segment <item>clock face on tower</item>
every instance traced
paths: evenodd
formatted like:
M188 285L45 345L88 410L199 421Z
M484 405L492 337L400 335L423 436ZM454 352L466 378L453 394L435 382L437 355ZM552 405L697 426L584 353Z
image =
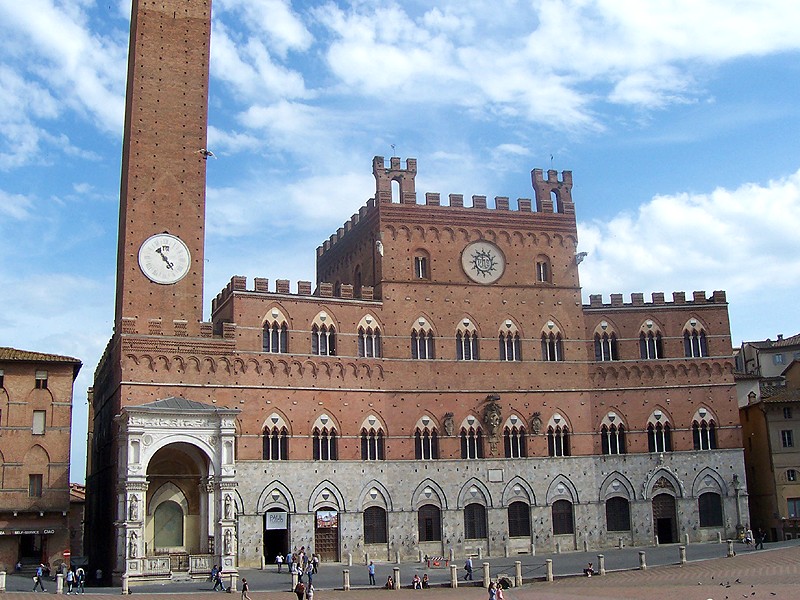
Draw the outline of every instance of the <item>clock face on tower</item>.
M191 263L191 254L185 243L178 237L168 234L156 234L149 238L141 245L138 256L139 265L143 273L153 282L166 285L175 283L181 280L189 271Z
M463 269L469 278L475 282L483 284L490 284L496 282L503 275L505 267L505 259L499 248L490 242L484 241L477 241L467 245L462 252L461 260Z

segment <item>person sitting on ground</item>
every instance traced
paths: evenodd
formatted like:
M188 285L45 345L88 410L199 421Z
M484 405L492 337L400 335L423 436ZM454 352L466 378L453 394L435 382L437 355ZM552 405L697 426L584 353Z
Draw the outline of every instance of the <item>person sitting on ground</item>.
M415 574L412 580L412 589L422 589L422 583L420 578L418 574L415 573Z
M429 589L429 580L428 575L429 574L425 573L422 578L421 585L423 589Z
M594 573L593 564L592 562L589 562L587 567L588 568L584 569L584 573L587 577L591 577Z
M394 589L394 582L392 576L388 576L387 581L384 587L389 590Z

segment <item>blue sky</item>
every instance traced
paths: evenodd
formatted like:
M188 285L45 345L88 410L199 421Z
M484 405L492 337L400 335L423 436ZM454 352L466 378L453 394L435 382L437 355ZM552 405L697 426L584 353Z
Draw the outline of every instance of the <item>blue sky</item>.
M580 270L584 294L666 291L727 290L734 343L800 332L797 298L800 269L800 4L792 0L526 0L405 2L367 1L214 0L208 146L218 158L208 162L206 306L232 275L314 280L314 249L375 193L370 160L376 155L418 158L417 196L428 192L531 198L530 169L572 169L581 250L589 253ZM75 387L72 481L83 480L87 386L112 329L120 164L130 0L28 0L0 3L0 323L0 345L78 356L85 364Z

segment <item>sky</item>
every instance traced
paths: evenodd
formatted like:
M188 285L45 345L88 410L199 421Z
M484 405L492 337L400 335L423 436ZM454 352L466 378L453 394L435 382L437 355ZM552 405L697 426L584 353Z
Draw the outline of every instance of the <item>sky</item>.
M428 192L489 196L533 197L529 172L535 168L573 171L580 251L588 253L579 271L584 294L643 293L727 290L733 344L800 333L800 315L796 308L800 277L800 3L793 0L463 0L417 1L213 0L208 146L217 158L208 160L205 306L234 275L315 281L315 249L374 194L372 156L416 157L418 201ZM87 391L113 325L121 148L131 0L0 0L0 345L78 357L84 365L75 384L71 481L84 481Z

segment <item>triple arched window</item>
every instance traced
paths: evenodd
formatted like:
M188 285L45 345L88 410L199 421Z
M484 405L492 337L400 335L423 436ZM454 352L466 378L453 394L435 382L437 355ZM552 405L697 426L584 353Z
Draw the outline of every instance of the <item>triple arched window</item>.
M315 318L312 324L311 338L312 346L311 353L315 355L324 356L336 356L336 329L334 325L330 320L329 315L322 310Z
M595 361L611 361L619 359L617 340L616 334L612 332L610 333L604 331L595 334L594 345Z
M709 450L717 448L716 424L706 408L700 408L696 414L692 424L693 446L695 450Z
M547 361L564 361L563 341L561 333L553 321L548 321L545 330L543 330L541 339L542 349L542 360Z
M285 425L279 426L265 427L262 437L262 459L274 461L279 460L288 460L288 431Z
M664 358L663 344L661 332L655 326L653 320L648 320L643 326L640 332L639 347L640 345L640 358L647 360Z
M456 334L456 360L479 360L478 350L479 352L478 336L476 328L469 319L465 318L459 325Z
M499 359L502 361L521 361L521 338L518 330L515 324L508 318L505 322L499 333Z
M367 315L359 322L358 331L358 356L364 358L377 358L381 357L381 334L380 329L374 319L371 315Z
M439 458L439 447L438 432L436 428L422 427L417 427L415 431L415 458L418 460L430 460Z
M562 416L557 414L552 419L547 431L548 449L549 456L555 457L570 456L570 431Z
M697 320L693 318L685 326L683 335L684 339L684 355L688 358L708 357L708 352L706 334L704 330Z
M604 420L601 429L601 436L602 454L607 455L614 455L626 453L625 435L625 428L622 423L608 422L610 419L608 415Z
M375 416L370 416L365 421L361 430L361 459L370 461L379 460L385 460L385 436L382 426Z
M262 348L263 352L276 353L288 353L288 324L285 316L276 306L270 312L265 320L263 327Z
M411 337L411 355L412 359L427 360L434 359L434 335L432 329L427 321L424 317L420 317L412 330Z
M461 459L478 459L484 457L484 443L482 429L476 425L470 424L462 427L460 435L461 441Z
M672 452L671 427L668 418L660 409L656 409L650 417L648 421L647 431L648 435L648 452Z

